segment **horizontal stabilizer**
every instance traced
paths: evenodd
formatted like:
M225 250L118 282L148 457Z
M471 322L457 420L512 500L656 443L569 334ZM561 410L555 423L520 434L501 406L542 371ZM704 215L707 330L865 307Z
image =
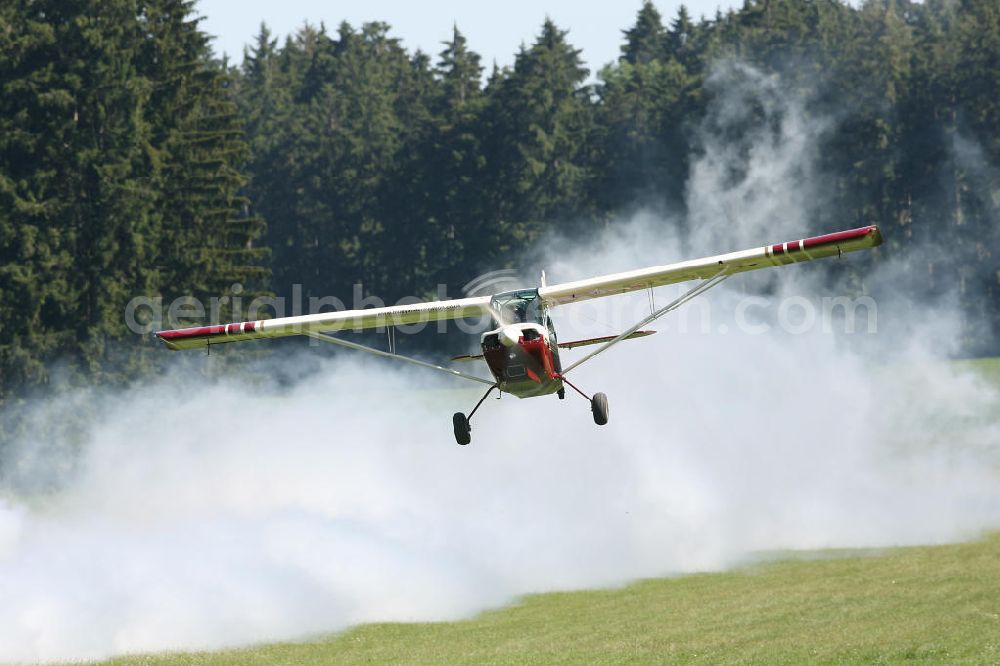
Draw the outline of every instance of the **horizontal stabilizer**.
M558 348L571 349L578 347L604 343L614 340L617 336L604 336L601 337L585 339L562 343L559 343ZM464 362L482 359L485 357L481 354L467 354L452 357L451 361ZM650 335L656 332L651 330L642 330L635 332L623 339L631 339L643 337Z
M557 346L564 349L572 349L578 347L604 343L614 340L618 336L602 336L604 337L591 338L561 343ZM639 338L654 334L657 331L647 330L639 330L622 339L625 340Z

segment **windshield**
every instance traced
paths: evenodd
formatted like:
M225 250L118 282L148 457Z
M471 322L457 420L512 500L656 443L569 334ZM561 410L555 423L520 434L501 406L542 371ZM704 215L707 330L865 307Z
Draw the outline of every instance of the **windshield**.
M541 307L541 300L536 289L501 293L494 296L491 300L491 307L494 317L499 319L498 323L502 325L517 323L543 323L543 313Z

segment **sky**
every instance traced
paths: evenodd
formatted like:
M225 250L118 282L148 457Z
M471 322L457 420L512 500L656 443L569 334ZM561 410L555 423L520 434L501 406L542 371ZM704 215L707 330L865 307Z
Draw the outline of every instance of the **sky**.
M201 27L214 37L216 55L227 53L233 61L241 62L244 45L252 41L262 21L280 38L300 28L306 20L315 25L322 21L333 31L343 19L356 26L371 20L385 21L393 27L392 33L412 52L418 48L436 57L443 49L441 43L449 39L453 24L465 35L472 49L481 55L487 69L495 60L500 66L511 65L520 45L533 42L546 16L551 17L560 28L569 30L569 42L582 50L582 57L593 73L617 58L622 40L621 31L632 26L642 1L582 3L575 0L509 0L503 3L470 2L466 0L371 0L351 3L314 0L199 0L197 9L205 18ZM724 10L742 4L742 0L686 0L689 13L696 19L703 15L713 17L719 6ZM655 3L667 22L675 16L680 3L661 0Z

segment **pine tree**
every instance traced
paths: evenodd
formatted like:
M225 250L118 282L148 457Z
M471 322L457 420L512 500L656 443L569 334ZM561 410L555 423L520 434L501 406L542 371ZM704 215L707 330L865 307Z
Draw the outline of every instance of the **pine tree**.
M1000 161L1000 106L1000 29L1000 4L988 0L964 0L961 6L961 17L955 24L955 40L959 46L956 87L959 94L958 103L967 110L971 127L994 161Z
M950 53L955 56L954 90L958 117L950 148L954 166L953 219L963 227L954 233L965 252L959 268L959 287L965 298L965 310L973 317L966 330L967 344L980 352L990 351L988 335L1000 329L1000 253L997 249L1000 238L1000 168L1000 101L1000 6L987 0L963 0L954 27L954 39ZM971 323L985 322L993 328L979 329Z
M108 342L125 340L121 318L127 298L151 285L156 275L150 264L153 252L145 242L150 230L153 195L147 173L150 134L142 116L148 105L150 85L136 72L135 61L141 37L131 3L121 1L77 3L19 3L8 7L3 40L13 35L25 36L2 48L0 79L4 85L0 111L4 140L0 155L0 251L5 260L0 272L0 317L0 363L3 385L46 381L45 364L59 355L66 359L70 368L100 380L102 370L113 371Z
M683 185L687 173L689 147L684 136L684 123L694 101L691 97L691 79L682 65L674 59L632 65L626 62L602 71L604 83L600 90L599 123L602 137L600 159L604 178L600 188L603 209L613 211L642 206L677 209L683 206Z
M681 6L668 32L659 27L655 32L660 49L658 58L644 62L625 59L603 71L604 85L600 88L599 127L601 134L601 161L604 178L600 188L603 209L612 211L641 206L665 207L676 210L683 207L683 188L688 166L689 145L684 133L686 120L699 114L698 90L701 80L689 70L687 62L696 67L698 38L685 6ZM649 18L645 6L637 18L637 24L625 34L631 40L634 35L648 32ZM623 51L632 49L628 43L622 47Z
M622 60L631 64L645 64L655 60L664 59L664 41L666 37L660 14L656 8L650 0L646 0L638 14L635 25L628 30L624 31L625 43L621 46Z
M73 254L58 222L71 203L67 199L67 169L62 156L78 116L66 67L52 66L60 61L57 30L45 18L43 6L31 13L25 3L4 3L0 8L0 138L0 263L0 405L6 392L15 384L40 382L46 378L44 358L67 340L66 329L75 309L67 280L72 276Z
M671 22L670 27L665 36L666 46L666 53L686 67L691 65L693 51L692 44L696 29L691 19L686 6L682 4L678 9L677 15Z
M208 39L191 17L194 3L189 0L162 0L148 7L146 28L151 36L145 62L156 84L158 102L152 121L158 140L158 177L161 190L162 232L159 239L159 254L163 267L163 288L166 296L192 295L204 301L242 291L243 304L262 291L268 272L263 265L268 251L256 244L264 231L263 220L248 215L248 201L243 190L248 180L242 170L249 155L230 90L231 75L209 60ZM239 320L244 313L227 306L220 311L221 320Z
M278 40L272 39L270 30L262 23L253 47L244 53L241 76L237 79L238 87L236 98L246 135L251 138L250 149L254 155L269 153L273 149L273 145L289 105L288 88L283 85L276 48Z
M592 114L588 89L582 86L589 71L582 66L579 52L566 41L566 32L559 30L551 20L545 20L537 42L517 55L512 73L504 79L490 100L490 104L499 106L495 124L491 129L497 140L499 169L495 177L500 184L501 224L505 225L509 242L524 243L537 237L551 221L562 219L584 219L593 213L590 184L592 180Z
M287 150L286 170L296 198L290 209L273 212L290 221L281 237L272 237L295 262L276 285L287 290L291 277L305 285L306 295L327 295L341 293L353 283L362 282L367 291L377 293L389 280L385 243L388 226L393 224L381 207L386 191L403 135L398 92L413 73L413 65L396 38L389 37L386 23L366 23L358 33L346 22L339 27L336 41L321 33L315 42L310 64L295 95L297 124Z
M437 65L437 75L441 83L438 101L435 108L436 128L433 151L425 167L428 173L436 215L429 253L436 257L435 283L456 284L469 276L463 274L469 265L490 254L490 249L497 241L497 231L484 204L484 194L491 187L486 177L486 160L483 143L485 128L483 116L485 105L482 83L483 68L478 54L469 49L465 38L455 26L451 42L447 42Z
M419 294L431 297L435 294L426 287L439 268L440 248L437 242L439 202L434 199L434 182L442 176L430 168L429 160L433 159L437 120L434 115L439 89L428 55L417 51L407 64L400 60L395 71L395 115L398 120L397 146L393 156L386 166L386 172L377 195L379 216L386 231L382 244L381 263L371 269L378 276L373 286L383 298L392 299Z
M851 69L846 70L849 76L848 89L841 91L854 113L850 126L857 142L849 148L856 155L852 177L866 205L859 212L859 220L904 225L908 223L910 214L899 176L899 154L896 149L903 130L901 113L908 90L912 36L910 28L903 22L894 0L880 1L865 4L860 11L860 24L852 45L854 52Z

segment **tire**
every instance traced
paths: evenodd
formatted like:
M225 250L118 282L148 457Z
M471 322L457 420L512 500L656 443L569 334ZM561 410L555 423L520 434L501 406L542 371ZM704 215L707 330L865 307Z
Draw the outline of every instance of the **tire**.
M467 445L471 442L471 428L468 420L463 413L455 413L453 416L453 422L455 438L457 443L462 446Z
M596 393L593 397L591 401L592 410L594 421L597 425L606 425L608 422L608 416L609 416L607 396L603 393Z

